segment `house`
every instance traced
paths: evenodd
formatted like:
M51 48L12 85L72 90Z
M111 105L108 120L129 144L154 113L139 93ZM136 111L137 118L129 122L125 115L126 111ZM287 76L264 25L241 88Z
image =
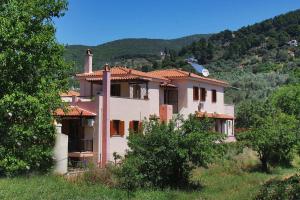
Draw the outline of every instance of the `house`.
M143 119L158 118L162 121L169 121L174 115L181 114L185 119L190 114L195 114L200 118L207 117L215 119L215 127L216 131L221 132L227 135L229 141L234 141L234 106L230 105L224 104L224 88L229 87L228 83L223 81L200 76L196 74L176 69L159 70L150 72L144 72L120 66L110 67L106 64L103 70L92 71L92 54L91 50L87 50L84 72L76 75L76 79L80 82L80 94L72 92L64 95L62 99L69 104L68 111L58 109L55 113L61 126L61 133L68 135L68 158L73 161L91 160L104 166L108 161L114 160L112 154L115 152L123 156L128 148L126 138L129 134L129 130L138 131L142 125Z
M298 45L298 41L296 40L291 40L287 43L291 46L297 47Z

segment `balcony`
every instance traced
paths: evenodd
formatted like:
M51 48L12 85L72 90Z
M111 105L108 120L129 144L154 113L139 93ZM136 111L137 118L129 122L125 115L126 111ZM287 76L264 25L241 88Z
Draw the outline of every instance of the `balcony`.
M232 104L224 104L224 114L231 115L229 116L234 116L235 110L234 112L235 108L234 110L234 105Z

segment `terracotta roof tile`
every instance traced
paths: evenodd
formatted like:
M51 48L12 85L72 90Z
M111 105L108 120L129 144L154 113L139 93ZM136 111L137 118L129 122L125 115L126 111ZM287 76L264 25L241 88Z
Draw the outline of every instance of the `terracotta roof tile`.
M76 117L91 117L96 116L96 114L92 112L86 110L77 106L68 106L67 109L68 111L65 113L62 108L57 109L54 113L55 116L59 116Z
M196 112L196 116L200 118L204 118L205 117L209 118L222 119L234 119L234 116L232 116L225 114L212 113L202 112Z
M122 76L111 76L111 80L138 80L136 79L145 80L151 80L151 78L147 78L134 75L126 75ZM92 77L90 78L86 78L87 81L102 81L102 77Z
M111 71L111 75L112 81L115 77L115 79L119 79L116 77L125 77L125 79L129 79L134 77L132 76L140 77L144 78L157 79L164 81L169 81L167 78L154 75L133 69L128 68L120 66L115 66L117 67L112 67L110 71ZM78 77L95 78L101 78L103 74L103 70L97 70L99 71L95 71L92 73L85 73L75 75ZM118 78L121 79L123 78Z
M218 84L224 85L227 86L228 84L227 82L215 79L203 77L194 73L189 72L177 69L167 69L163 70L158 70L150 72L147 73L153 76L164 77L170 79L176 79L193 78L198 79L202 81Z

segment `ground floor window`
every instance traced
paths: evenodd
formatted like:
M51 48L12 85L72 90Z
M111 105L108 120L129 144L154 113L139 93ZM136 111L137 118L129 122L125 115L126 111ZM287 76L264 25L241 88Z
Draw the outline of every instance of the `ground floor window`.
M131 121L129 123L129 128L130 132L137 133L141 132L142 124L142 122L135 120Z
M124 125L124 121L118 120L111 120L110 125L110 135L113 136L124 136L125 130Z

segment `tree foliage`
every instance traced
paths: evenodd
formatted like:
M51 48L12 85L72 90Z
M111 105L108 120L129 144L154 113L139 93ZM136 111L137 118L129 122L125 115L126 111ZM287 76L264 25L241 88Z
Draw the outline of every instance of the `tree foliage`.
M298 128L298 122L295 117L276 111L271 113L270 113L265 117L260 120L252 126L250 130L246 133L240 134L238 139L243 141L254 150L257 151L260 160L262 164L262 170L268 172L268 165L289 164L292 158L292 151L296 146L299 140L298 136L299 132Z
M289 114L290 115L294 115L298 118L296 119L300 119L300 86L299 84L297 85L291 85L285 86L280 88L271 95L270 99L274 106L280 109L285 113Z
M206 166L222 153L222 145L217 143L222 141L222 135L218 133L214 133L208 129L210 123L206 120L202 121L196 120L195 116L190 116L188 120L184 121L182 126L178 127L176 126L176 122L173 121L167 124L161 124L156 121L150 121L145 124L144 134L134 134L130 135L128 144L130 148L123 165L127 167L127 162L133 163L132 160L134 160L135 165L131 165L132 169L137 173L134 177L134 182L137 182L136 177L139 177L140 183L139 187L151 186L163 188L168 186L175 187L183 186L188 184L188 177L191 170L196 166ZM132 173L126 172L128 173L123 172L124 176ZM125 171L129 169L125 167Z
M66 9L67 3L65 0L30 0L26 1L12 0L5 0L0 2L0 104L0 174L4 174L8 175L36 170L46 170L51 166L52 160L52 155L51 150L53 146L55 130L53 123L52 111L61 105L61 101L58 93L67 89L69 65L64 61L63 54L64 48L57 43L55 36L55 29L52 19L55 17L61 17Z

